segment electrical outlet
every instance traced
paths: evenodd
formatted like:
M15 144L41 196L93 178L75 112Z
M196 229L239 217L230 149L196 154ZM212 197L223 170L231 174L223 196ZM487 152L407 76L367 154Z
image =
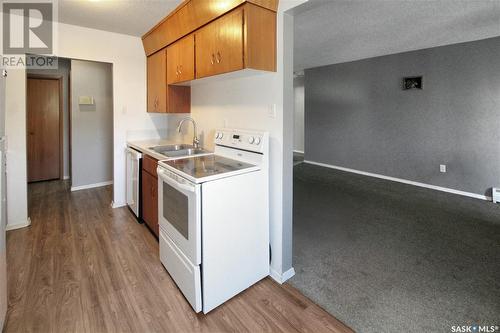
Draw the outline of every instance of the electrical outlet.
M441 173L445 173L447 172L446 168L447 169L446 165L441 164L440 167L440 171Z

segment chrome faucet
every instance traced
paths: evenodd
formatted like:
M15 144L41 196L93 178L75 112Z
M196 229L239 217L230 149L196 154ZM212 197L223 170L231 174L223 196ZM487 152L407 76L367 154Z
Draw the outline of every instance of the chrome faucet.
M199 139L197 135L197 129L196 122L190 117L186 117L180 121L178 125L177 130L180 134L181 130L181 128L184 122L186 121L190 121L193 125L194 129L193 144L194 148L199 148L199 143L200 143Z

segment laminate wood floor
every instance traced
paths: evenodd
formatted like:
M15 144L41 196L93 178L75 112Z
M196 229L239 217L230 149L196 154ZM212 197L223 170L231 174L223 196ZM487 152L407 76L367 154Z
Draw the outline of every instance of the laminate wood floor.
M32 222L31 227L7 232L9 307L4 332L293 332L353 332L351 330L304 296L288 284L280 285L268 278L263 280L206 315L194 313L158 259L158 242L145 226L137 223L127 208L111 209L111 187L69 192L68 182L54 181L29 185L29 212Z

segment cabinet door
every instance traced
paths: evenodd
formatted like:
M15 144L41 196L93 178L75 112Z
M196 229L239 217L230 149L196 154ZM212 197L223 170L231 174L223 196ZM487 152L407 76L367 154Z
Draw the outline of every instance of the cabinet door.
M243 9L237 9L209 24L196 32L196 77L199 78L243 69L244 65L243 60Z
M167 47L167 83L170 84L193 80L195 77L194 62L195 64L194 53L194 34L187 36Z
M166 61L167 63L166 54L166 49L163 49L147 57L147 112L151 112L155 113L162 112L167 112L167 94Z
M154 233L158 236L159 231L158 220L158 206L157 179L144 170L142 170L142 203L143 205L142 210L143 220Z
M213 22L200 29L195 33L196 45L196 52L195 56L196 66L196 77L200 78L213 75L215 74L215 62L216 32L217 25Z

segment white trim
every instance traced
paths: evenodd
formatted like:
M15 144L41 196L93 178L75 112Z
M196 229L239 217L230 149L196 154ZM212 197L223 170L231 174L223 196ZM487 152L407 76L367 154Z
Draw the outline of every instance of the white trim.
M63 175L63 180L67 180L71 178L70 177L69 175L65 175L64 177Z
M71 190L72 192L75 191L87 189L106 186L113 184L113 181L105 181L107 182L103 182L86 185L79 186L73 187L72 185Z
M113 201L111 202L111 206L114 210L114 208L118 208L122 207L127 206L127 203L125 202L120 203L116 203Z
M492 197L469 192L462 191L454 189L428 184L417 182L399 178L382 175L348 168L337 166L306 160L303 162L310 164L339 170L381 179L393 181L406 184L435 190L455 194L470 197L483 200L491 201Z
M304 154L304 151L298 150L293 150L294 153Z
M280 284L282 284L295 275L295 271L293 267L281 274L276 271L272 268L270 268L270 274L271 278Z
M9 224L9 222L6 226L6 231L14 230L30 226L31 224L31 219L28 217L26 221L18 222L19 223Z

